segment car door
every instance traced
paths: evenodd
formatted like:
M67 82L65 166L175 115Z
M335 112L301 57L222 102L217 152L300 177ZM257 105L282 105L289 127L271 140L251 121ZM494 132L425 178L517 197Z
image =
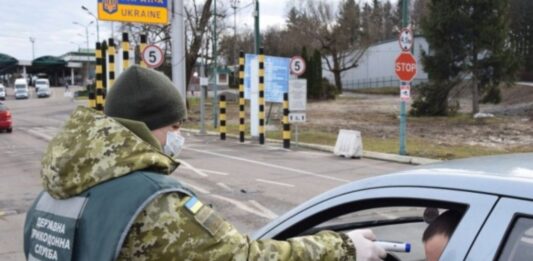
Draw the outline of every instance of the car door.
M504 260L508 261L519 260L533 260L533 201L510 198L501 198L482 229L473 246L468 256L467 260L477 261L478 260Z
M394 240L395 234L399 237L418 231L413 238L403 238L399 240L410 240L413 248L415 255L401 254L400 260L423 260L423 246L421 242L422 233L427 225L415 226L404 226L410 222L408 217L399 218L397 224L385 224L395 226L387 230L382 226L376 224L374 216L368 216L367 222L357 213L368 212L374 210L379 214L390 215L390 211L386 213L382 209L392 208L433 207L449 209L456 208L462 209L464 214L459 224L442 255L440 260L463 260L487 216L497 200L496 196L468 192L434 188L408 187L390 187L386 188L373 188L335 195L331 195L327 198L312 205L308 205L305 209L297 209L277 219L256 233L253 238L263 238L286 239L291 237L309 234L324 227L331 230L332 226L322 226L328 222L354 214L358 217L357 224L366 224L375 231L379 239ZM351 227L347 223L336 227L335 231L345 231L361 227Z

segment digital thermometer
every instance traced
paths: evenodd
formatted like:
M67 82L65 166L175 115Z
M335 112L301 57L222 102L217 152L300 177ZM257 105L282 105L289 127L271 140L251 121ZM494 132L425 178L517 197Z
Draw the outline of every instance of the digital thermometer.
M409 253L411 249L411 244L409 243L398 242L386 241L375 241L375 243L381 247L386 251L395 252L404 252Z

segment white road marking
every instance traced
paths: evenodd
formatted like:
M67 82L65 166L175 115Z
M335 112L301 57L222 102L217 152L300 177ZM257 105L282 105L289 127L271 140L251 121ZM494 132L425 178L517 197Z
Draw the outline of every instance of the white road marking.
M205 173L211 174L224 176L228 176L230 174L228 173L222 172L210 170L202 169L197 169Z
M48 141L50 141L54 138L53 137L39 131L38 130L28 129L27 131L36 136L43 138Z
M204 177L208 177L209 176L202 171L198 169L197 169L185 161L183 160L179 160L180 163L184 165L183 167L187 169L189 169L200 176Z
M258 201L253 200L249 200L250 203L259 210L266 214L267 214L271 216L271 219L274 219L278 217L278 215L269 209L257 202Z
M229 175L229 173L216 171L204 169L195 168L191 168L192 166L192 165L187 163L182 160L179 161L183 163L182 169L187 169L195 171L198 171L203 174L200 174L198 175L214 174L214 175L227 176Z
M221 187L230 192L234 191L227 185L223 183L219 182L219 183L216 184Z
M180 181L184 186L192 189L195 191L199 192L203 194L210 194L210 190L209 192L208 190L203 188L196 185L192 185L191 183L185 182Z
M330 154L323 152L307 151L298 151L298 153L307 154L313 156L319 156L324 157L328 156L327 157L331 156Z
M212 197L225 201L234 205L238 208L242 210L256 215L267 219L271 220L275 218L269 213L263 213L263 211L259 211L256 209L252 208L241 202L233 199L213 194Z
M272 181L261 179L256 179L256 181L264 183L276 185L280 186L291 187L295 187L294 185L285 183L278 182Z
M385 218L393 220L399 218L395 215L385 213L381 213L377 212L375 214L385 217Z
M221 157L250 163L283 170L297 173L305 175L312 176L325 179L337 181L345 183L351 182L349 180L338 178L322 175L302 170L286 167L281 166L267 163L248 159L244 158L217 153L209 151L201 150L197 149L193 149L189 147L185 149L201 153L208 154Z

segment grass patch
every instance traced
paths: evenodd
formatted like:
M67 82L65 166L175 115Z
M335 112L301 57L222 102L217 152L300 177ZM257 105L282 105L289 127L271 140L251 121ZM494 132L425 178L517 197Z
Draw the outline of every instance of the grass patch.
M187 101L189 108L196 108L200 106L200 98L198 97L187 97Z
M445 117L446 116L438 117L417 117L409 116L408 121L411 122L424 124L441 123L445 122L446 124L455 125L472 125L497 124L505 122L505 118L499 117L487 118L483 118L475 119L471 114L467 113L459 113L454 115Z
M427 139L416 137L408 137L407 140L406 148L408 155L413 156L437 159L453 159L496 154L506 152L496 149L492 149L480 146L458 145L450 145L436 144L431 142ZM373 137L363 137L363 144L365 150L397 154L399 153L399 138L384 139Z
M384 95L399 95L399 87L376 87L374 88L363 88L346 91L344 92L349 92L365 94Z
M492 148L480 146L464 145L453 145L437 144L428 139L409 136L407 139L407 144L406 148L408 155L412 156L447 160L451 159L500 154L528 152L532 149L528 147L516 147L509 149ZM398 138L381 138L369 136L363 136L363 146L365 150L385 153L398 154L399 150L399 142ZM337 133L333 133L310 130L300 131L298 137L299 142L333 146L335 145L337 137ZM282 131L267 131L266 137L269 139L282 139ZM228 134L239 135L238 125L227 125ZM185 123L184 128L199 129L199 125L195 123ZM206 127L207 131L218 131L213 128L211 122L207 122ZM295 143L295 134L293 130L290 142ZM246 134L249 135L249 123L246 126Z

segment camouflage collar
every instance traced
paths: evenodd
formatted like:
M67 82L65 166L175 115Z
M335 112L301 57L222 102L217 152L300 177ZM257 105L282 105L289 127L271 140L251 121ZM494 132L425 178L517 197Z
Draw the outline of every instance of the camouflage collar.
M126 175L137 170L148 170L164 174L170 174L176 169L179 163L161 152L161 149L144 140L129 129L114 119L106 116L102 113L85 107L78 107L67 121L64 127L50 143L43 157L41 175L44 188L55 198L68 198L78 194L96 185L111 179Z
M117 121L122 125L128 129L140 138L146 142L150 144L156 148L160 151L162 151L161 145L160 145L158 141L152 134L146 125L142 122L131 120L115 117L112 118Z

